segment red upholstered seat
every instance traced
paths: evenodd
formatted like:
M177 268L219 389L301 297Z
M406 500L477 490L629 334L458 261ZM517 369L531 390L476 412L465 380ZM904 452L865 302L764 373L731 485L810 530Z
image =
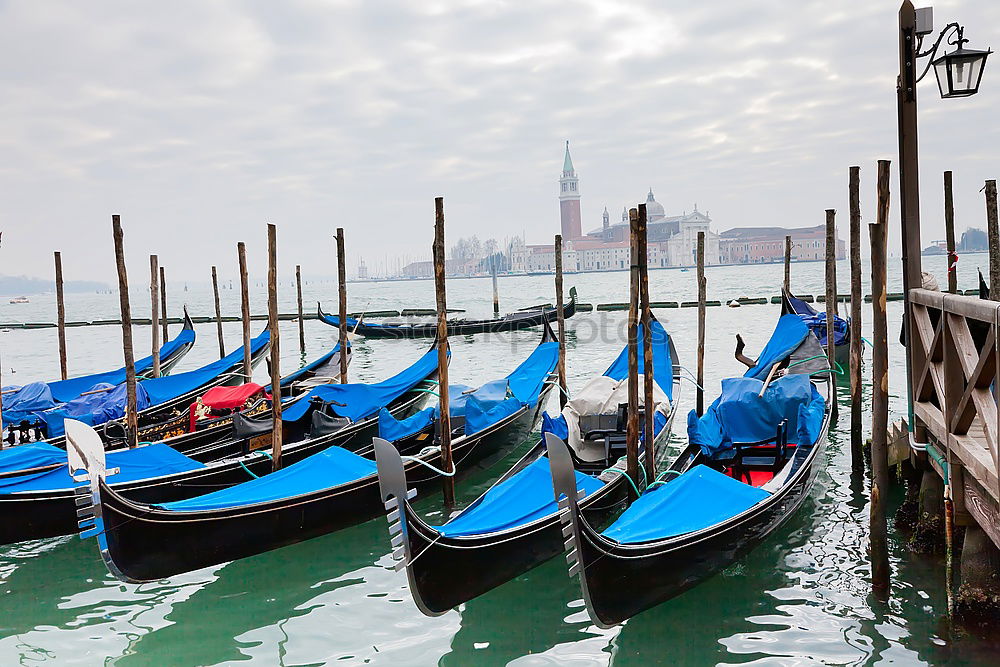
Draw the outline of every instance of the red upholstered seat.
M248 383L243 385L229 387L225 386L215 387L209 390L202 396L201 401L204 405L214 410L231 409L241 407L252 397L258 394L262 394L264 390L263 386L255 383Z

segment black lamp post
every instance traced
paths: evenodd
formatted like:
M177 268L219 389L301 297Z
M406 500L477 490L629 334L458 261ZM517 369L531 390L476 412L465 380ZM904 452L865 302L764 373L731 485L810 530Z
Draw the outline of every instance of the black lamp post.
M897 83L897 94L903 275L903 286L905 295L904 326L906 344L909 423L912 432L914 428L912 395L913 391L911 361L911 331L909 289L921 286L920 234L916 86L932 65L935 70L942 98L965 97L975 94L978 90L986 60L991 51L965 49L964 28L957 23L949 23L940 33L931 47L921 52L921 46L925 37L933 32L931 8L916 10L910 0L904 0L899 12L899 33L900 67ZM956 46L954 52L937 55L942 46ZM917 75L918 61L925 58L929 59L921 73ZM917 441L924 441L922 435L917 433Z

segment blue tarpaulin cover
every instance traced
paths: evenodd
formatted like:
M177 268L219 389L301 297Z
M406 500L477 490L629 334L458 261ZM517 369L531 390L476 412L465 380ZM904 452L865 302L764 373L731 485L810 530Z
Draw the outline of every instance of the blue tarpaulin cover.
M0 473L4 473L51 465L66 462L67 458L66 451L47 443L30 443L0 450Z
M420 432L431 425L435 421L437 409L433 407L426 408L402 420L396 419L386 407L380 408L378 420L379 437L391 442L395 442Z
M157 443L136 448L114 451L106 453L106 464L108 468L119 467L120 472L107 478L108 483L114 485L126 482L145 479L203 468L204 464L200 463L161 443ZM55 470L3 479L0 477L0 492L5 494L23 491L44 491L69 489L79 485L70 478L67 466ZM60 449L62 462L66 463L66 452Z
M554 371L558 358L558 342L548 342L539 344L528 358L504 379L491 382L483 385L469 396L465 410L465 434L470 435L481 431L524 407L532 407L536 405L546 379Z
M118 370L83 376L48 383L54 400L58 402L66 402L78 397L82 393L88 391L98 384L103 383L115 385L125 381L126 372L124 367ZM160 350L160 358L164 359L172 355L181 346L193 343L195 339L195 331L185 328L177 337L163 345ZM142 374L152 368L153 358L150 356L135 362L136 374Z
M3 387L4 391L16 390L4 397L2 417L4 425L15 425L22 421L36 422L37 420L33 413L39 411L47 410L56 406L49 384L42 382L35 382L19 388L13 387Z
M794 374L773 380L761 396L762 381L750 378L730 378L722 380L722 393L700 419L693 409L688 416L688 435L690 443L699 445L704 454L711 456L732 449L732 442L754 442L774 438L780 421L788 419L788 441L804 445L813 444L818 439L825 412L825 401L806 375Z
M161 504L162 508L175 511L200 511L242 506L282 499L333 487L376 474L376 463L335 445L290 466L259 478L197 497Z
M330 410L334 415L357 421L375 414L383 407L414 387L437 370L437 349L432 349L427 352L415 363L400 373L384 381L373 384L356 383L323 385L314 389L283 411L282 419L289 422L295 421L303 417L309 409L311 402L315 397L325 402L335 402L343 405L330 405Z
M36 414L46 423L46 433L49 438L64 435L64 418L72 418L93 426L125 416L127 397L127 387L124 382L116 386L101 384L92 389L100 393L83 395L71 401L62 404L57 408ZM150 401L141 381L136 386L137 411L149 407Z
M669 399L672 399L673 377L673 364L670 353L669 336L661 324L654 319L651 324L653 357L653 376L656 383ZM628 349L627 345L603 375L619 380L624 379L628 374ZM638 374L644 374L644 359L641 353L638 360ZM642 324L639 324L637 334L640 346L643 339L644 331Z
M557 509L548 458L542 456L508 479L494 486L476 502L464 510L455 518L437 529L446 536L455 537L485 534L504 530L523 525L555 513ZM603 481L576 471L577 488L589 495L603 487Z
M826 312L818 312L806 302L791 295L787 295L788 300L793 309L803 320L824 348L827 343ZM834 320L834 343L838 346L846 344L849 331L848 321L835 315Z
M798 315L788 314L779 318L774 331L758 358L756 365L745 373L743 377L754 378L765 380L772 366L790 356L810 333L809 329Z
M243 357L243 351L242 346L225 357L195 370L163 377L144 380L139 383L149 396L150 405L158 405L198 389L202 387L213 379L240 362ZM265 330L255 338L251 340L251 356L256 354L269 343L269 332Z
M699 465L679 477L642 495L603 533L604 537L622 543L635 543L668 538L706 528L743 512L770 495L764 490L743 483L703 465Z

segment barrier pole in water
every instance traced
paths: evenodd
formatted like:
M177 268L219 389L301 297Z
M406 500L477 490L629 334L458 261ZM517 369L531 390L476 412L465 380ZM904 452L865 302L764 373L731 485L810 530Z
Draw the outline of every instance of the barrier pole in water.
M638 345L639 257L638 235L639 217L638 208L629 209L630 229L630 282L627 336L628 362L628 412L626 428L626 471L637 486L640 485L638 455L639 426L638 413Z
M275 471L281 467L282 429L282 418L279 331L277 293L276 236L276 228L275 224L267 223L268 272L268 311L270 342L270 379L272 399L272 466Z
M948 255L948 291L954 295L957 291L957 261L954 219L953 184L952 171L944 171L943 177L944 189L944 214L946 238L946 247Z
M856 473L863 472L864 464L862 447L863 443L862 424L863 399L862 394L862 277L860 246L861 242L860 179L860 167L854 165L849 171L850 227L851 302L850 319L850 362L851 422L851 450L852 470Z
M298 326L300 353L304 355L305 351L304 322L303 313L302 296L301 265L296 265L295 273L297 298L298 316Z
M786 234L785 239L784 262L784 273L783 288L785 292L790 293L790 268L792 249L792 237Z
M555 263L555 279L557 322L557 329L559 352L557 369L560 394L560 409L564 408L567 402L567 384L565 360L566 351L565 344L565 327L563 293L562 237L561 235L555 235L554 243Z
M217 268L213 265L211 269L214 298L215 313L217 328L217 332L219 347L220 359L225 357L225 350L219 292L217 273Z
M643 354L643 419L645 476L648 485L655 479L655 464L653 446L653 386L654 378L650 305L648 281L647 213L645 204L639 204L638 209L638 238L640 315L643 332L642 342Z
M888 160L880 160L878 164L877 189L877 223L869 225L871 253L871 271L873 318L873 346L872 381L873 391L872 414L872 475L869 534L873 590L883 595L888 594L890 573L886 532L886 508L889 482L887 448L888 406L888 336L886 306L887 261L886 254L886 233L889 216L890 196L889 192L890 164Z
M837 368L835 357L834 324L837 311L836 307L837 297L835 265L836 259L836 240L835 209L826 209L826 264L825 268L826 286L826 317L827 351L829 366L833 370ZM830 398L832 418L837 419L839 415L837 396L837 381L835 373L831 373L832 377Z
M136 377L134 361L132 334L132 324L128 288L128 284L123 245L123 234L119 215L112 215L113 235L119 286L120 304L122 327L124 360L126 371L126 390L127 394L126 411L127 438L129 448L137 447L137 414Z
M436 197L435 202L435 217L434 238L432 250L434 268L437 317L437 336L440 427L440 443L443 470L448 473L454 473L451 445L451 432L449 408L447 307L446 300L445 273L444 214L443 197ZM455 503L454 476L444 476L443 481L443 490L444 502L447 507L453 507Z
M338 268L338 292L339 308L338 312L340 357L340 375L342 384L347 383L348 360L347 353L348 340L347 335L347 300L344 232L343 228L337 228L336 233Z
M158 290L159 286L158 273L158 258L155 254L150 256L150 270L151 274L150 283L151 309L151 341L153 362L152 373L153 377L160 377L161 373L160 344L159 330L158 301Z
M705 355L707 283L705 275L705 232L698 232L696 251L696 257L697 271L696 276L698 292L698 329L696 378L697 382L696 407L697 414L700 416L704 414L704 365Z
M167 294L165 274L165 268L161 265L159 268L161 311L162 340L167 341L169 337L167 313Z
M61 256L61 251L54 252L57 311L58 341L61 379L66 380L68 376L68 371L65 328L65 309L63 276Z
M244 383L251 382L253 371L250 350L250 311L248 287L248 277L245 242L239 242L237 246L241 286L241 303L244 370Z

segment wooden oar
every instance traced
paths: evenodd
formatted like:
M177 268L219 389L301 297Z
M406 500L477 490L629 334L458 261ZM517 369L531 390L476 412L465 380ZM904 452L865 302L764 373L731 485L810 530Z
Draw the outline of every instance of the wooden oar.
M775 362L772 366L761 389L759 393L759 397L762 397L765 391L772 379L778 368L779 363Z

